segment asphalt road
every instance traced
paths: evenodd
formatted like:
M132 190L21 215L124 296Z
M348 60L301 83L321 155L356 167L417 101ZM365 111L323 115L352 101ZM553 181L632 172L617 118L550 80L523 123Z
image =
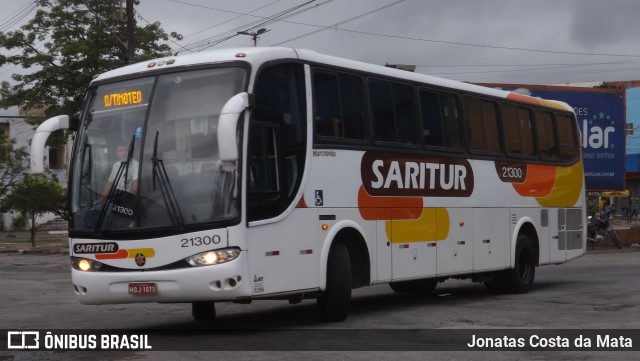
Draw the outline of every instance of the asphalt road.
M191 319L190 304L141 304L89 306L78 304L72 291L67 256L58 254L0 254L0 330L64 329L112 329L116 332L144 330L164 330L161 344L156 343L155 348L162 349L173 342L185 350L235 350L216 352L214 357L210 352L135 352L115 351L103 352L59 351L29 352L8 350L0 353L0 360L79 359L173 359L177 357L193 359L230 358L237 360L261 359L298 360L303 357L307 359L410 359L493 359L498 360L527 359L640 360L640 352L546 351L457 351L421 352L427 346L412 344L415 331L424 333L424 340L429 340L439 333L452 337L446 330L459 330L487 335L510 334L509 330L526 329L550 330L565 329L635 330L631 334L636 350L640 341L640 251L636 247L623 250L598 250L566 264L538 268L534 290L525 295L496 295L487 292L482 285L466 281L450 280L440 284L432 296L394 294L386 284L355 290L351 313L347 321L340 323L323 323L317 317L314 300L306 300L296 305L290 305L285 301L257 301L248 305L222 303L217 305L217 320L212 324L197 323ZM221 337L230 329L235 329L233 336Z

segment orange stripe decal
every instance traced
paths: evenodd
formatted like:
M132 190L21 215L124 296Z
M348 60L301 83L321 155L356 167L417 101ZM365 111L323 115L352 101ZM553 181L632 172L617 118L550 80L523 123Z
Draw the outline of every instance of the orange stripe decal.
M422 197L371 197L366 191L362 185L358 192L358 205L361 216L366 220L382 220L401 219L418 219L422 213L423 201ZM391 212L391 208L402 208L403 212L398 212L397 216L403 218L395 218L396 214Z
M525 197L544 197L550 194L554 185L556 178L556 166L529 164L527 166L527 175L525 181L522 183L513 183L512 185L518 194Z
M110 254L96 254L96 260L100 260L123 259L128 258L129 254L127 250L126 249L122 249L118 251L118 252Z

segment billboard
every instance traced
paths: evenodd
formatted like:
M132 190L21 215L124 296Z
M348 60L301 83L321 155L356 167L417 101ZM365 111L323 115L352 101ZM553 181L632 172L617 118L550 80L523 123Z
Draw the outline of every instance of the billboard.
M625 92L619 92L579 91L575 90L529 89L531 96L566 102L575 109L581 137L585 172L585 185L587 190L623 190L625 186Z

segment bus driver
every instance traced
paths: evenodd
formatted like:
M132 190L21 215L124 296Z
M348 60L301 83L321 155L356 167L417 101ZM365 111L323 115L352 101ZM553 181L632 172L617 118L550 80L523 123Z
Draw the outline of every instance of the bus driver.
M139 162L132 158L128 168L126 166L122 167L122 174L116 186L116 190L127 192L133 195L137 194L138 182L138 172ZM116 154L119 160L115 162L113 166L107 182L104 186L102 191L97 200L98 203L103 203L106 199L117 175L118 171L121 167L122 163L127 161L127 154L128 146L125 142L120 142L117 147Z

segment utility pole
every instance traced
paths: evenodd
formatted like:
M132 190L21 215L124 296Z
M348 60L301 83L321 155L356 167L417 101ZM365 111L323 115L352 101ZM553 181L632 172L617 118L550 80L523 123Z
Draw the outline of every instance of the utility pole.
M247 35L252 37L253 41L253 46L256 47L257 45L257 40L259 36L260 35L269 31L269 30L265 28L261 28L255 32L243 31L237 32L237 34L243 35Z
M134 36L135 26L134 11L133 0L126 0L127 29L127 63L131 64L135 62L135 41Z

